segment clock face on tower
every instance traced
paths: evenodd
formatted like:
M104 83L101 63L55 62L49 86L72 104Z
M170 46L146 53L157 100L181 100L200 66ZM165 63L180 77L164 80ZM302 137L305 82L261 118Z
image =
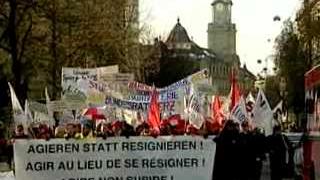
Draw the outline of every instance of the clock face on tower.
M217 9L218 11L222 11L223 9L223 5L224 4L221 3L217 4Z

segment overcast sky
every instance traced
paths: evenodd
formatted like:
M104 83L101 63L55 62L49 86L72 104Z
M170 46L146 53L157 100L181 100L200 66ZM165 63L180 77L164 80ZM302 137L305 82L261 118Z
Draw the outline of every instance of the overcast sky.
M280 32L282 26L282 22L274 22L272 17L279 15L284 20L294 16L299 7L302 0L233 0L233 21L237 26L237 52L240 57L242 63L246 63L248 67L252 72L257 73L262 69L262 65L257 65L257 59L264 59L273 53L274 40ZM152 28L154 35L160 35L165 38L176 23L177 21L177 17L179 17L181 23L187 30L189 34L197 44L203 47L207 47L207 24L212 21L212 11L211 4L214 0L140 0L140 16L141 22L149 24ZM269 38L272 42L267 42ZM268 66L272 66L270 62Z

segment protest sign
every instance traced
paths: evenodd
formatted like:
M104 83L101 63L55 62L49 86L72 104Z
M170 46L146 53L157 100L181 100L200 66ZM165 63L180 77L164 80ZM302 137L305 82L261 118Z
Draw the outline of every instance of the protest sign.
M102 81L106 82L113 83L128 84L129 82L134 81L134 74L130 73L116 73L110 74L110 73L108 74L104 74L103 76L99 76L99 80Z
M77 110L82 109L86 107L85 103L83 101L71 100L68 101L64 100L58 100L56 101L50 101L48 105L49 108L54 112L62 112L66 110Z
M177 90L169 91L160 91L159 96L159 97L158 101L161 102L173 101L178 100L182 98L183 98L184 94L183 90L175 89ZM128 99L131 101L137 101L146 102L150 102L151 98L151 92L134 92L136 93L131 93L128 95Z
M170 91L185 87L192 84L193 85L200 85L209 84L209 77L208 73L209 73L207 69L204 69L191 75L172 84L166 87L162 88L157 88L157 91ZM141 91L152 91L152 86L148 86L148 85L137 82L129 82L128 85L129 88L134 90Z
M63 92L71 90L69 89L77 87L77 82L82 79L88 79L96 81L98 80L97 68L85 68L87 69L81 68L67 68L63 67L62 70L62 88Z
M78 141L74 140L54 139L49 141L41 140L16 140L14 147L15 162L16 180L23 180L103 180L195 180L211 180L213 168L215 152L215 143L210 139L204 139L201 137L179 136L177 137L160 137L156 139L149 137L139 137L129 138L119 137L111 138L107 141L100 139Z
M107 105L135 111L142 111L146 112L148 109L150 102L142 101L136 101L124 100L112 97L107 97L105 103ZM174 112L175 110L175 101L169 101L165 102L160 102L160 107L161 111L169 111Z
M159 92L164 91L172 91L177 89L182 88L190 84L190 83L187 78L185 78L170 85L166 87L162 88L157 88L158 93ZM137 91L142 91L151 92L153 88L152 86L149 86L145 84L133 81L132 81L128 83L128 88Z
M55 125L55 123L53 117L51 117L47 114L40 112L35 111L34 114L33 123L35 124L42 123L47 124L51 126Z
M43 114L48 114L48 110L46 104L44 104L34 101L30 101L29 103L29 107L31 111L45 113Z
M103 77L109 74L115 73L119 73L119 69L117 65L113 66L109 66L96 68L71 68L63 67L62 70L62 86L63 94L65 94L65 92L76 91L78 87L78 81L81 80L87 80L98 81L99 77Z
M98 79L99 79L104 76L104 75L109 74L119 73L119 66L117 65L112 65L110 66L106 66L97 68Z
M86 95L86 100L85 100L87 104L91 104L99 106L103 105L106 97L106 95L108 95L119 98L122 98L124 94L128 94L127 92L122 89L122 91L117 85L113 83L97 81L89 80L79 80L78 83L78 87L81 92ZM125 86L124 86L124 87L128 88Z

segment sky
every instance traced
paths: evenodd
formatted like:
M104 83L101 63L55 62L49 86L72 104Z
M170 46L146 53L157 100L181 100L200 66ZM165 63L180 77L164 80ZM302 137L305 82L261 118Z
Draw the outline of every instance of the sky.
M272 69L272 55L274 52L274 40L281 31L283 21L289 18L294 18L295 13L299 8L302 0L233 0L232 19L237 27L237 52L240 57L242 64L246 64L249 69L256 74L260 72L265 65L265 63L258 65L256 60L261 59L264 63L267 58L268 60L268 68ZM209 22L212 22L212 9L211 4L214 0L140 0L140 21L141 23L149 26L152 30L152 36L160 36L165 40L169 33L176 23L179 16L181 24L185 27L188 32L189 36L193 38L194 42L203 47L207 48L207 27ZM273 21L273 16L280 16L282 21Z

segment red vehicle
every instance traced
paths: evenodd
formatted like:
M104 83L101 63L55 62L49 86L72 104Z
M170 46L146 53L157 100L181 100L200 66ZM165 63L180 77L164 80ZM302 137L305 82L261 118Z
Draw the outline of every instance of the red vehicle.
M320 153L319 155L320 149L320 95L320 65L317 65L307 72L305 74L305 87L306 97L305 95L306 103L306 111L307 115L306 128L307 131L305 132L308 136L307 140L304 141L304 180L320 179Z

